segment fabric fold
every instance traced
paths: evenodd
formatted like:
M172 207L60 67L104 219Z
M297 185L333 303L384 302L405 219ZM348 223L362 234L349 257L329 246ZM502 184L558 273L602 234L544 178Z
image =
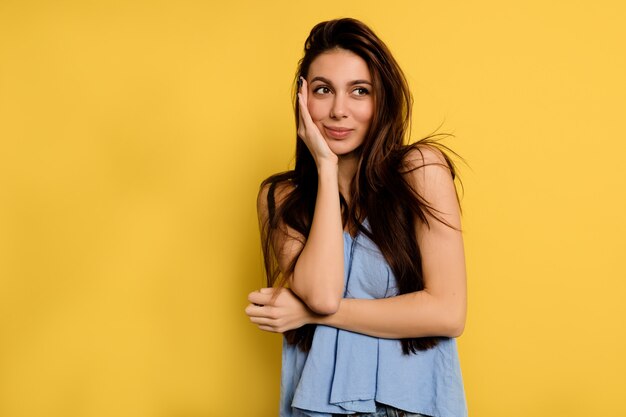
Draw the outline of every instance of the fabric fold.
M403 355L400 341L396 339L383 339L325 326L317 325L311 349L307 354L295 346L283 342L283 364L281 380L281 417L330 417L335 414L374 413L377 402L410 412L423 414L435 417L461 417L468 416L456 343L456 339L442 338L436 347L410 355ZM363 234L354 238L344 232L345 278L345 297L367 299L391 297L397 294L394 276L377 246Z

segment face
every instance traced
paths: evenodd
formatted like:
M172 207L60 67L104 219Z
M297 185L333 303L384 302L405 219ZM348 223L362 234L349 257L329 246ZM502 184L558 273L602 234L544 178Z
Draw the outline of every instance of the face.
M370 125L374 110L374 99L372 95L372 80L367 64L362 58L350 51L342 49L334 49L318 56L310 65L307 80L309 88L308 95L308 109L312 119L326 140L331 150L339 156L345 156L352 153L362 145Z

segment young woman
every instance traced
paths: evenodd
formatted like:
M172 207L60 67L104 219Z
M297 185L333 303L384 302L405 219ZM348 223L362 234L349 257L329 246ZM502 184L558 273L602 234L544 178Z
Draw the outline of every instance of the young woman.
M455 169L443 146L431 136L411 145L404 144L409 132L412 100L405 77L385 44L364 24L351 18L318 23L310 32L298 70L295 112L297 124L296 162L294 170L272 176L263 182L257 203L269 286L249 294L248 316L261 330L284 333L280 415L327 417L336 415L461 417L467 415L466 404L455 338L463 332L466 314L466 278L459 203L454 183Z

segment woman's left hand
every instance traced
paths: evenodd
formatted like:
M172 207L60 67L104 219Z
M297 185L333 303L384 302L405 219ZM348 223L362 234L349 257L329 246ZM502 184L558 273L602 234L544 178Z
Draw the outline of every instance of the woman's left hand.
M311 311L292 291L286 288L261 288L260 290L250 293L247 300L251 303L246 307L245 312L249 317L251 322L257 324L259 329L272 332L283 333L287 331L301 327L306 324L312 323L316 314ZM277 291L277 295L273 294Z

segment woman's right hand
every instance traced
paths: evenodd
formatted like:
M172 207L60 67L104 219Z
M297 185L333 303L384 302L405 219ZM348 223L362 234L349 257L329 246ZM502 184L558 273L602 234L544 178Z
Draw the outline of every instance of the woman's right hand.
M337 155L333 153L320 131L313 121L308 110L308 83L303 77L299 77L302 83L299 90L298 95L299 115L298 128L297 132L299 137L303 140L311 153L319 170L322 164L329 162L336 165L338 161Z

